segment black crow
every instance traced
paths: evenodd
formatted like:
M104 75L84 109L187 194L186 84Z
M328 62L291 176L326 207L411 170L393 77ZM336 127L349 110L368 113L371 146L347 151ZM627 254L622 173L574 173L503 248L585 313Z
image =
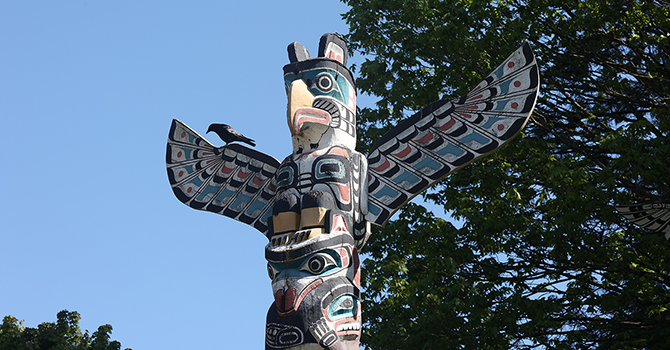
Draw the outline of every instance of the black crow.
M209 126L207 133L214 131L227 145L232 142L238 141L247 143L255 147L255 141L244 136L238 132L228 125L224 124L218 124L214 123Z

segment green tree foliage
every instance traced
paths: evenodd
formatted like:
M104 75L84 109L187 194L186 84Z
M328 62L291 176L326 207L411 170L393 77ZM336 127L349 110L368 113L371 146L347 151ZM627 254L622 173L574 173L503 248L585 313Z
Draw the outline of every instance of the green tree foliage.
M121 344L117 341L109 341L112 330L112 325L102 325L90 336L87 331L82 333L78 323L81 317L76 311L63 310L58 313L56 323L46 322L39 324L37 328L24 327L14 316L5 316L0 327L0 350L121 350Z
M438 99L463 95L525 40L530 43L536 54L541 73L541 88L538 103L525 132L501 150L458 171L434 187L425 197L464 222L462 229L434 216L418 205L407 205L396 220L375 231L366 247L370 257L364 262L364 344L371 349L472 349L553 348L670 349L670 247L662 236L633 226L616 213L612 205L670 199L670 3L666 1L612 0L496 0L344 0L351 8L344 16L350 26L349 47L369 57L358 69L358 90L380 98L375 106L359 110L360 150L365 150L389 128L422 107Z

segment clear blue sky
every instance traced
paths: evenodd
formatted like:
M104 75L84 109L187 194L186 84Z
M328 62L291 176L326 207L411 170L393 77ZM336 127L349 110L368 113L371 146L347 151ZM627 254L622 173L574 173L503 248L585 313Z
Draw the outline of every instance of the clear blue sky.
M211 122L225 122L257 141L257 149L282 159L292 151L285 119L286 102L281 69L288 62L286 47L292 41L300 41L315 55L320 37L325 32L348 33L341 16L348 8L338 1L264 1L8 0L0 2L0 117L3 124L0 219L0 316L13 315L32 328L43 321L55 321L57 311L65 309L81 312L81 327L93 332L99 325L109 323L114 327L112 338L133 349L263 349L265 314L273 300L263 252L266 239L254 229L225 217L188 208L175 198L168 183L165 167L165 147L171 120L176 117L203 134Z

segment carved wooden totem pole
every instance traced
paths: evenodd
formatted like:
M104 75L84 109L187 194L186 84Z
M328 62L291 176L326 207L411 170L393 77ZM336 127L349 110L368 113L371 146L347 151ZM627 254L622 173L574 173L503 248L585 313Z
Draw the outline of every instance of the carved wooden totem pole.
M336 34L326 34L321 38L317 57L313 58L301 44L294 42L288 48L290 63L284 66L284 80L288 97L287 120L293 143L293 153L280 162L270 156L230 141L254 142L219 124L210 126L227 144L217 148L180 121L174 119L169 133L166 158L169 181L177 198L192 208L218 213L251 225L267 236L269 242L264 249L275 301L268 311L265 336L266 349L337 349L358 350L361 331L360 280L359 253L370 233L370 223L384 225L391 215L409 200L431 185L468 163L494 151L513 138L525 125L536 101L539 83L538 69L529 45L523 45L467 95L460 98L434 102L398 125L376 143L367 158L356 151L356 94L353 76L346 66L348 51L344 40Z
M651 231L665 234L665 238L670 240L670 202L651 202L649 203L642 203L616 206L616 208L626 219L635 224Z

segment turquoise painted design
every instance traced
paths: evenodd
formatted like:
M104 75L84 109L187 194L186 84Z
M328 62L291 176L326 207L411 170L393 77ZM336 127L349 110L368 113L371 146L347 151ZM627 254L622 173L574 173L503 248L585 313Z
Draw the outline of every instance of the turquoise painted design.
M503 76L505 66L504 65L500 65L498 69L494 71L491 75L494 75L496 79L498 79Z
M391 198L395 198L399 196L400 194L399 192L386 185L383 186L383 187L376 192L371 195L376 198L381 199L386 196L390 197Z
M398 184L400 184L405 181L410 182L408 183L414 184L418 183L421 179L417 176L408 171L404 170L402 172L392 179L392 181Z
M448 144L435 152L437 154L441 156L444 156L448 154L451 154L457 157L459 157L466 153L464 150L459 147L458 147L451 143L448 143Z
M289 186L294 180L294 172L293 168L287 166L287 167L280 168L279 172L277 173L277 177L278 181L277 184L277 188L284 188Z
M371 202L368 202L368 212L377 217L382 213L382 208L375 204Z
M200 187L203 183L202 179L198 176L195 177L189 181L187 182L190 184L192 184L196 186L196 187Z
M443 166L441 163L432 158L428 156L427 156L419 162L414 165L412 165L412 167L418 170L422 171L422 169L427 168L431 169L434 171L436 171L442 168Z
M213 186L208 184L197 197L196 200L199 201L204 201L206 196L209 194L215 193L218 191L219 187Z
M339 297L333 301L328 309L328 314L330 319L334 321L347 318L352 317L357 314L358 300L354 296L349 294L346 294Z
M254 216L254 212L258 210L262 210L267 204L258 199L255 200L255 201L251 203L245 213L246 215L250 216ZM271 214L270 210L269 212L268 210L268 214Z
M482 145L484 145L488 144L491 140L488 138L480 134L475 131L474 131L470 134L466 135L462 137L459 141L465 144L466 144L473 141L478 143Z
M281 262L268 262L277 272L273 280L284 278L306 278L304 277L326 276L339 271L343 268L341 259L339 253L332 249L324 249L296 260ZM320 263L319 269L315 270L313 265L309 264L315 262Z
M231 209L238 211L242 209L242 206L249 202L252 198L242 193L240 193L230 206Z
M501 95L505 94L509 92L509 86L514 79L511 79L507 81L499 84L500 91L499 94Z
M496 117L492 117L492 116L488 118L487 122L483 125L482 124L482 128L488 129L493 126L493 125L499 121L504 119L505 118Z
M225 188L216 198L214 201L216 203L222 204L228 201L228 199L232 197L236 192L229 189L230 188Z
M343 103L344 105L348 105L348 97L351 89L353 89L345 77L330 69L314 69L301 72L298 75L294 74L287 74L284 76L284 80L287 87L290 86L293 81L300 79L306 83L310 92L315 96L327 96L332 97ZM318 78L323 74L328 74L334 83L332 89L326 92L325 92L317 87Z
M369 196L369 211L365 219L382 226L407 200L388 200L384 195L394 198L410 199L451 173L501 147L519 133L528 121L539 92L539 74L535 58L529 45L525 44L520 47L498 66L467 95L452 99L436 101L415 114L385 134L370 150L369 164L383 164L385 156L389 162L398 164L401 168L409 166L420 171L413 172L421 179L416 184L425 182L427 186L397 186L404 179L411 181L406 175L389 172L386 167L369 168L370 183L379 191ZM411 143L424 157L410 164L397 155L391 154L380 155L379 150L390 149L402 149ZM412 128L416 128L423 132L430 132L439 137L442 144L437 145L435 141L420 143L413 139L406 139L407 131ZM387 185L400 191L397 196L388 190Z
M316 170L315 175L317 180L335 178L342 179L346 176L345 172L346 168L344 162L334 159L322 159L317 161L315 168ZM337 172L324 171L322 166L330 164L335 165L338 170Z
M507 99L509 100L504 100L496 102L496 107L494 110L500 111L498 110L504 110L506 106L512 99ZM501 117L500 119L502 119Z

